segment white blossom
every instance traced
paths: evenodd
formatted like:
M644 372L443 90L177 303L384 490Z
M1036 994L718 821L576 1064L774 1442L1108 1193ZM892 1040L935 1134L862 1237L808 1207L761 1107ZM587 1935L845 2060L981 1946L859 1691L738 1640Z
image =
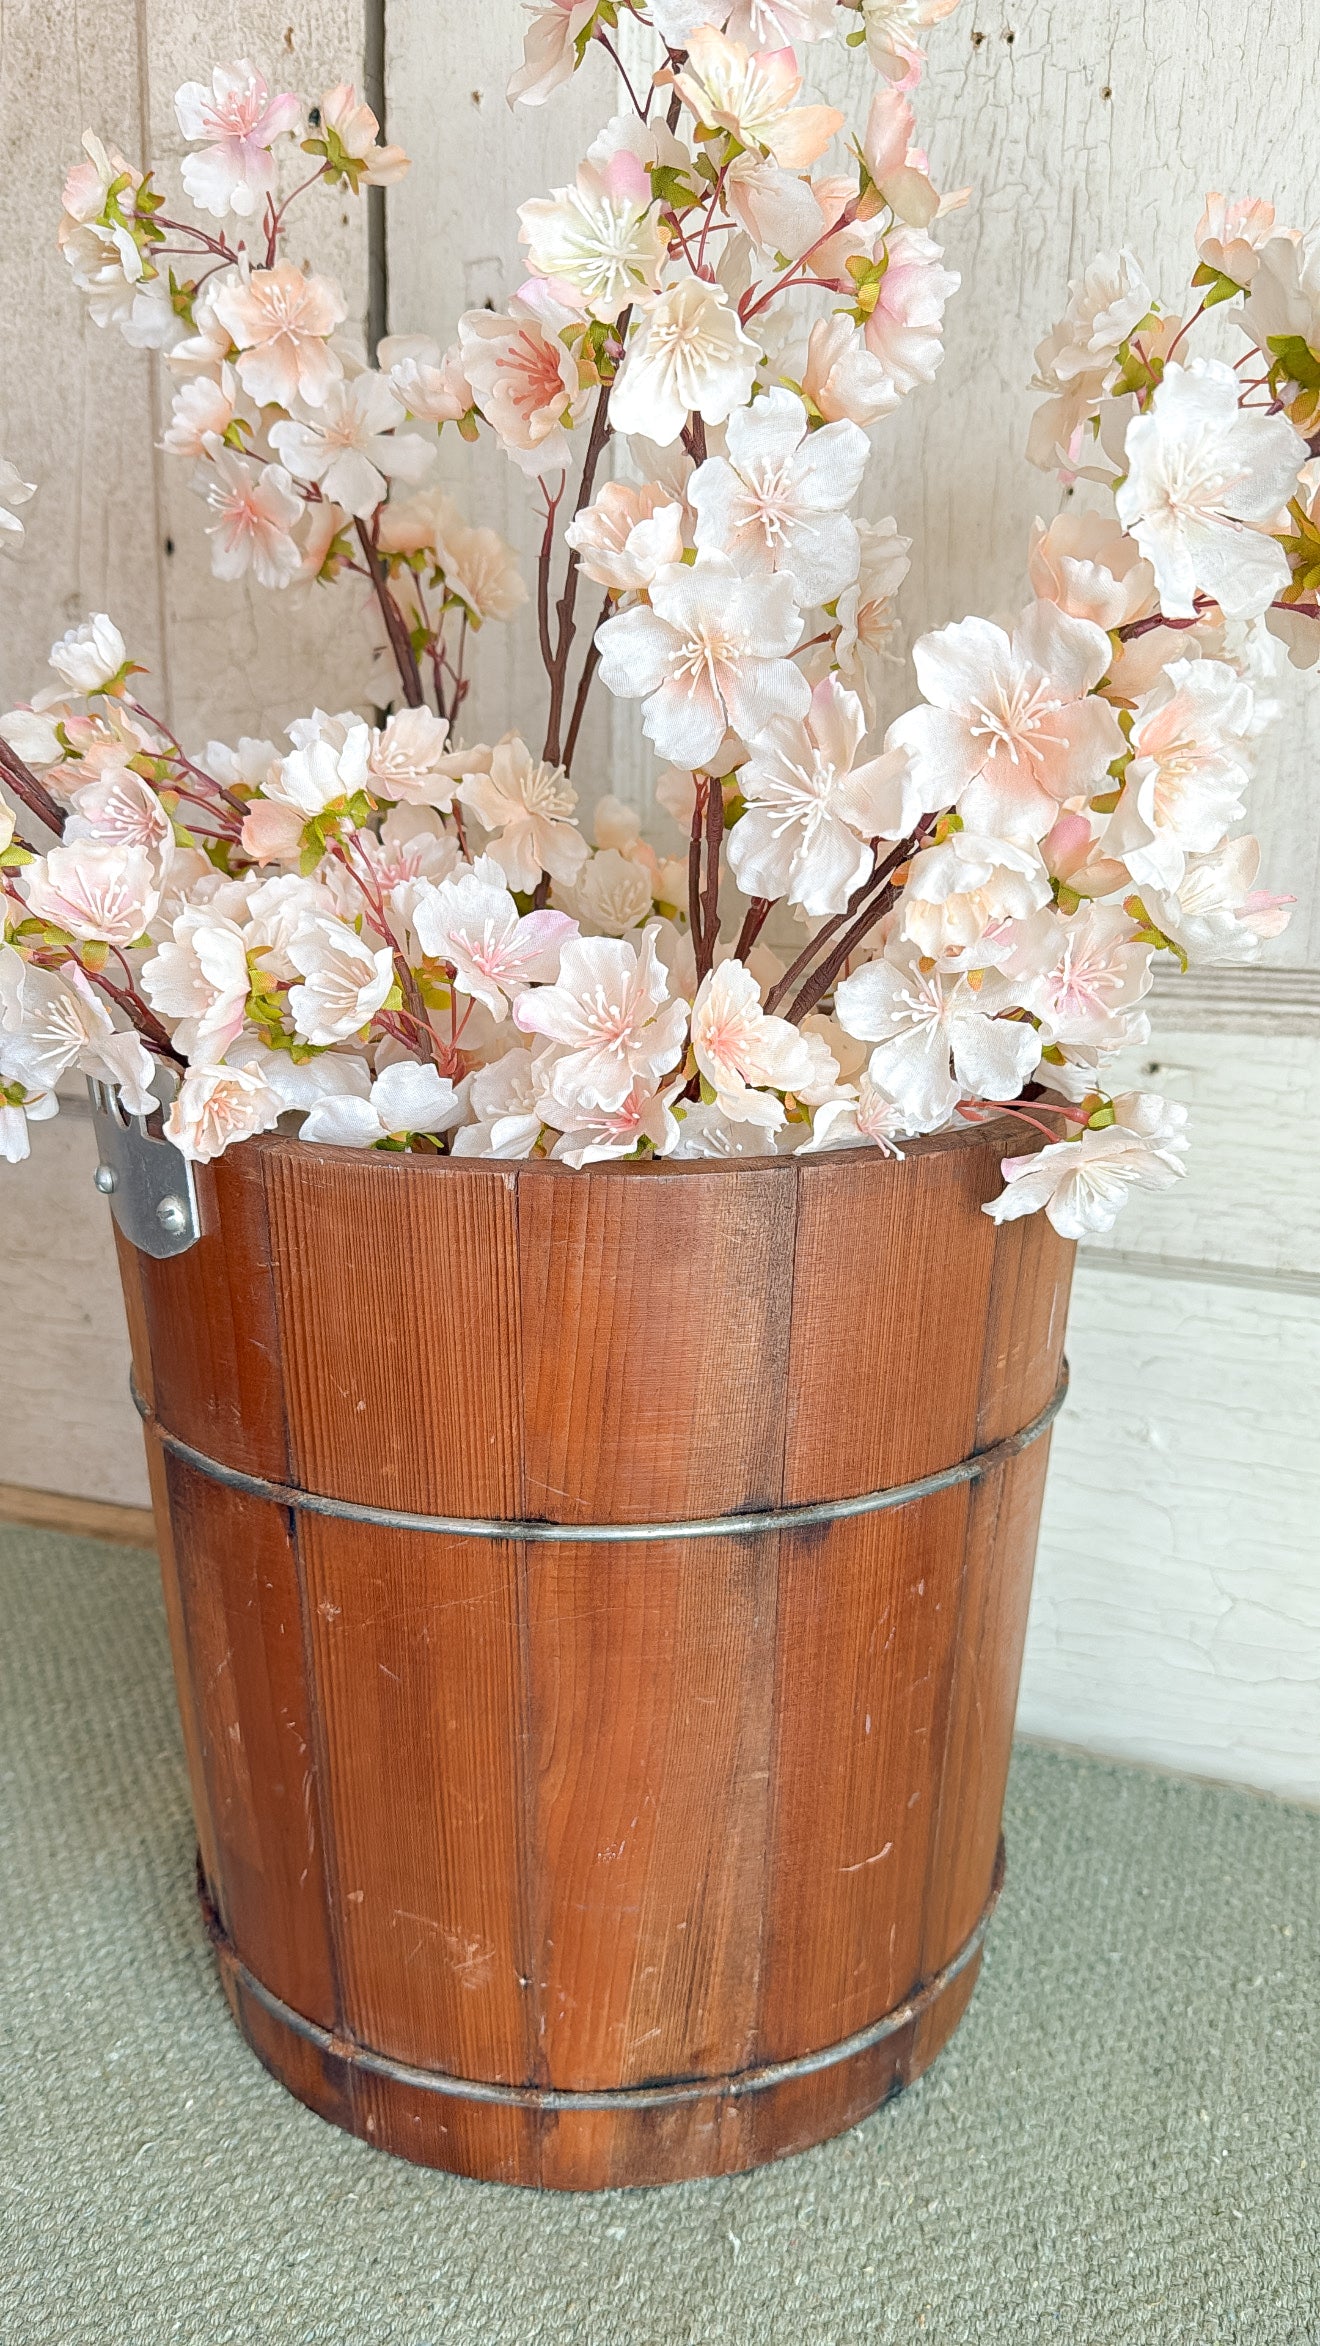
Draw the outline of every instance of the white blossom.
M260 585L277 589L286 587L300 570L301 554L291 532L303 509L285 469L277 464L259 465L226 449L215 450L201 480L207 503L216 518L206 529L212 541L212 568L216 576L233 582L251 570Z
M343 921L323 917L308 920L293 932L288 955L304 982L293 986L287 1000L297 1033L306 1041L322 1047L345 1041L364 1030L382 1007L395 981L394 956L391 947L372 948Z
M462 1102L450 1077L440 1075L433 1066L402 1059L381 1069L365 1098L349 1093L331 1094L314 1103L301 1126L301 1138L309 1143L368 1148L390 1139L401 1140L413 1134L433 1135L449 1130L462 1114Z
M114 683L126 666L127 654L123 636L107 615L101 613L86 622L72 628L53 646L49 656L49 665L72 692L85 695L97 694Z
M141 971L142 990L154 1010L174 1022L175 1040L189 1058L220 1059L243 1027L251 982L243 927L203 906L188 906L172 924L170 938L161 943Z
M1187 857L1176 890L1143 889L1142 904L1159 931L1195 966L1225 963L1249 963L1258 959L1261 941L1280 935L1288 921L1292 899L1255 889L1260 862L1260 844L1254 837L1241 836L1224 842L1210 854Z
M1130 1189L1171 1189L1184 1172L1186 1108L1149 1094L1127 1094L1113 1102L1114 1122L1101 1129L1085 1129L1078 1138L1048 1145L1035 1154L1003 1160L1006 1189L982 1209L1000 1224L1044 1208L1051 1223L1066 1239L1079 1239L1111 1229Z
M1042 1046L1038 1031L1028 1022L998 1014L1018 1007L1014 989L999 976L946 975L926 963L910 945L867 963L838 985L835 996L836 1014L845 1031L875 1045L868 1070L872 1083L908 1115L912 1132L933 1130L947 1122L960 1098L1015 1099L1039 1063Z
M723 423L748 401L760 356L756 345L745 333L723 287L687 275L678 279L644 308L610 398L609 419L616 432L643 435L665 448L677 440L694 412L710 424Z
M519 736L512 734L484 753L480 765L467 773L457 792L464 806L472 810L487 830L496 833L486 852L503 869L509 888L532 892L544 873L571 884L587 857L587 843L571 818L578 799L563 769L536 759Z
M275 140L295 127L302 115L301 100L289 93L272 95L262 74L248 61L214 68L210 83L185 83L175 95L175 114L184 137L201 148L183 159L182 182L193 203L219 220L231 212L241 219L250 219L277 184L276 166L270 150Z
M748 574L787 571L794 581L798 601L805 606L831 601L857 574L861 555L857 531L845 510L858 492L869 455L869 442L859 426L843 420L809 433L806 408L793 392L778 386L733 414L727 426L725 458L711 458L693 473L688 492L697 515L697 548L725 554Z
M538 1104L540 1085L532 1051L517 1046L474 1073L469 1083L468 1106L473 1121L455 1132L452 1148L454 1156L487 1156L511 1161L528 1157L540 1139L543 1121Z
M425 954L450 966L458 990L483 1003L497 1022L504 1021L510 1004L532 984L552 982L557 974L561 946L578 931L576 922L561 912L544 910L521 915L507 887L502 867L490 856L479 858L474 866L416 894L412 924Z
M80 839L52 849L29 865L21 876L31 914L79 939L126 947L143 936L156 912L160 892L156 864L146 848L110 840Z
M281 1096L257 1070L247 1067L205 1063L188 1068L166 1121L166 1134L183 1155L196 1162L210 1162L235 1143L272 1128L285 1108Z
M658 1092L638 1082L617 1109L577 1107L567 1111L550 1100L547 1122L564 1126L549 1155L576 1168L641 1153L641 1144L648 1143L653 1154L664 1157L674 1150L680 1129L671 1107L682 1085L679 1081Z
M949 966L981 967L1001 961L1003 948L999 941L1012 926L1052 903L1051 882L1037 847L960 830L918 854L912 862L901 900L901 932L926 957Z
M683 507L672 501L660 483L635 488L625 483L607 482L565 531L565 542L578 552L583 572L594 581L618 593L646 591L661 568L683 560Z
M1177 889L1188 853L1206 853L1218 846L1231 823L1240 815L1249 775L1243 756L1252 725L1252 690L1222 661L1200 660L1172 662L1134 713L1130 743L1132 755L1120 801L1106 833L1105 851L1122 859L1138 883Z
M527 991L514 1004L514 1022L525 1032L543 1034L560 1048L547 1073L546 1091L558 1109L618 1111L639 1083L653 1087L674 1065L682 1051L688 1020L687 1004L669 999L666 974L656 954L654 929L648 928L637 946L624 940L576 938L563 945L556 984Z
M803 81L791 46L753 53L709 23L702 23L686 38L687 62L675 78L675 87L702 128L726 130L744 146L761 148L779 164L800 172L816 162L845 120L836 108L796 105Z
M323 275L306 276L289 262L223 282L210 297L213 314L238 348L235 369L246 392L261 404L274 403L291 410L297 400L316 408L324 403L331 384L342 376L342 362L328 339L347 316L347 307L338 284Z
M1227 618L1244 618L1263 611L1289 580L1288 560L1278 541L1267 534L1293 494L1308 450L1286 418L1239 408L1239 383L1231 367L1195 358L1186 367L1170 362L1147 410L1132 419L1126 433L1127 475L1116 492L1117 514L1153 567L1163 610L1171 616L1194 616L1198 593L1219 604Z
M574 183L520 206L521 233L532 272L573 288L592 317L612 323L638 297L656 291L667 248L647 175L633 157L622 150L603 171L588 163L582 166Z
M59 1083L73 1068L89 1079L115 1088L128 1114L147 1115L159 1106L152 1089L153 1063L135 1031L117 1029L107 1006L77 963L69 962L57 973L30 964L24 968L17 996L17 1032L0 1039L0 1071L7 1080L19 1082L34 1097L54 1092Z
M272 424L268 438L294 479L319 485L323 493L350 514L366 518L384 500L390 480L417 481L431 468L433 449L420 437L399 432L406 412L386 376L367 370L351 379L329 384L318 407L301 417L292 417Z
M750 741L777 716L805 717L812 695L806 678L787 656L801 638L801 618L788 574L748 578L723 555L704 553L693 566L671 565L658 572L650 590L650 608L634 608L607 620L597 633L602 681L615 694L644 700L643 726L660 757L697 769L717 753L728 729Z
M707 974L696 995L691 1012L691 1043L698 1070L713 1092L715 1105L731 1124L754 1124L773 1132L785 1123L785 1108L777 1093L789 1092L808 1079L814 1063L810 1040L788 1020L765 1013L755 978L741 962L730 959Z
M862 760L859 755L866 725L862 703L831 676L817 685L805 720L776 719L752 742L750 759L739 769L739 786L746 808L729 837L729 863L737 883L749 897L786 898L814 917L840 913L874 866L872 839L902 835L894 826L904 813L900 783L908 762L901 750Z

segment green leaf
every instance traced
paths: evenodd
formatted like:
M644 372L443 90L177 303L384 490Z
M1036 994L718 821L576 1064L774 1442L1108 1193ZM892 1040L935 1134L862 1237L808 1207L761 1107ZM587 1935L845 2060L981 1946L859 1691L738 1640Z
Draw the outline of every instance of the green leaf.
M1281 376L1308 390L1320 390L1320 357L1301 336L1268 336L1267 345L1276 362L1276 369Z

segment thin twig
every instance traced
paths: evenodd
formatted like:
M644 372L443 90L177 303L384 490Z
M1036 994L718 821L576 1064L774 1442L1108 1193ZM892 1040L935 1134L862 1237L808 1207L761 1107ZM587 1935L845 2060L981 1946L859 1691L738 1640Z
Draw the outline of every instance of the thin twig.
M607 592L588 650L574 703L569 729L564 745L563 760L565 767L571 770L579 736L600 657L596 634L609 616L613 605L613 596Z
M701 859L704 828L706 791L712 786L704 776L694 776L695 795L689 842L688 867L688 903L689 929L695 955L699 954L702 922Z
M734 949L733 958L743 963L755 944L772 908L772 899L752 898Z
M562 762L561 733L568 661L575 634L575 609L581 562L576 549L570 549L563 590L557 608L558 630L549 669L551 689L544 753L546 761L556 765ZM610 434L608 415L610 386L602 383L594 413L574 512L579 514L590 501L600 458ZM626 335L629 312L625 312L619 323L619 337Z
M5 739L0 735L0 775L30 812L49 830L62 838L66 819L65 812L38 777Z
M724 826L724 803L721 783L712 776L708 785L705 813L705 873L701 919L701 936L697 951L697 976L700 983L713 966L720 928L719 894L720 884L720 857Z
M389 589L387 567L379 554L364 520L360 518L355 521L355 530L367 562L375 594L384 622L407 706L418 707L427 705L419 669L405 620Z

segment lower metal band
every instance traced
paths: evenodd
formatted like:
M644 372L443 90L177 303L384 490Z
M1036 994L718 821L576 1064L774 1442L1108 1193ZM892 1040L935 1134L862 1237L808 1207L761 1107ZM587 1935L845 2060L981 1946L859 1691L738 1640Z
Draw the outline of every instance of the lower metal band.
M206 1926L225 1973L278 2024L349 2067L418 2090L484 2104L497 2104L542 2112L598 2112L666 2108L712 2098L736 2098L762 2092L854 2059L902 2030L921 2017L979 1954L1003 1885L1006 1858L1002 1838L998 1846L990 1894L974 1928L948 1963L900 2004L867 2027L834 2044L796 2058L722 2075L654 2085L591 2090L526 2087L479 2081L411 2066L362 2046L314 2023L279 1999L244 1965L222 1927L199 1866L199 1895Z
M413 1513L342 1500L242 1472L207 1456L162 1427L132 1381L130 1387L135 1407L168 1454L217 1484L298 1512L407 1532L526 1543L612 1544L736 1537L802 1529L905 1506L962 1484L972 1483L1028 1448L1049 1430L1067 1395L1067 1366L1046 1408L1025 1428L943 1470L911 1482L857 1496L767 1510L662 1522L587 1524L530 1519L486 1519Z

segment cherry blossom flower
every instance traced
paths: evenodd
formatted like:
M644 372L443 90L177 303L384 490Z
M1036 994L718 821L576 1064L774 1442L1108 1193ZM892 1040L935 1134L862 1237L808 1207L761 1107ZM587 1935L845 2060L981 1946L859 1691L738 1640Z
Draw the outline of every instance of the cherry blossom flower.
M573 887L556 893L587 933L620 936L648 921L653 909L654 874L647 864L609 846L589 857Z
M285 1105L280 1095L258 1071L247 1067L205 1063L189 1067L166 1120L166 1135L184 1156L195 1162L210 1162L235 1143L275 1126Z
M862 0L862 19L865 30L868 55L873 66L889 80L907 88L919 79L925 57L913 36L951 14L958 0Z
M251 983L244 932L233 920L214 915L206 906L189 906L172 925L171 936L142 967L141 987L153 1009L178 1023L174 1031L180 1048L191 1058L221 1059L242 1029Z
M497 834L486 850L503 871L510 888L534 891L543 873L569 883L576 877L588 853L587 843L571 818L578 799L563 769L535 759L522 738L511 734L483 754L483 763L462 781L458 795L488 830Z
M250 62L215 67L210 83L185 83L175 95L175 114L184 139L201 145L201 151L187 156L182 165L182 182L193 203L219 220L231 212L243 220L253 216L276 185L276 167L270 150L277 138L293 129L302 116L302 101L294 94L271 95L266 79Z
M901 393L879 357L869 348L865 335L844 311L816 321L811 331L802 388L804 400L827 422L847 420L864 428L899 407Z
M569 1111L549 1100L547 1121L552 1125L567 1123L548 1154L579 1169L588 1164L643 1154L643 1143L657 1156L665 1156L673 1152L681 1130L671 1107L682 1087L680 1079L658 1093L639 1082L617 1110L575 1108Z
M538 1071L531 1050L515 1047L494 1061L476 1070L470 1081L467 1104L474 1121L455 1132L451 1152L456 1156L484 1156L508 1160L527 1158L539 1141L544 1123L538 1105L540 1090Z
M1101 1129L1084 1129L1079 1138L1051 1144L1036 1153L1002 1161L1006 1189L982 1209L1000 1224L1044 1208L1055 1229L1066 1239L1079 1239L1111 1229L1128 1192L1134 1187L1156 1191L1171 1189L1184 1172L1186 1108L1149 1094L1126 1094L1113 1102L1114 1122Z
M76 938L122 947L134 944L143 936L156 912L160 892L155 863L145 847L98 839L83 839L54 848L27 867L21 876L31 914Z
M584 163L574 183L520 206L521 238L528 248L528 264L533 273L570 288L594 318L613 323L638 296L656 291L668 247L647 175L632 155L622 149L604 170Z
M531 20L525 36L524 62L508 82L509 103L543 104L556 88L572 77L576 64L575 45L579 35L592 20L598 0L549 0L549 4L531 11Z
M457 345L442 352L436 342L425 335L399 335L382 338L377 347L377 361L410 417L418 421L440 423L460 421L474 405L472 390L463 371Z
M4 1047L0 1044L0 1158L13 1165L25 1162L31 1153L27 1128L29 1123L49 1120L59 1113L58 1099L52 1094L27 1094L19 1079L5 1080Z
M834 107L796 105L803 81L791 46L753 54L708 23L699 26L687 37L687 64L675 77L675 87L703 130L725 130L746 147L759 146L781 165L800 172L816 161L845 121Z
M31 965L24 966L19 991L17 1033L0 1043L0 1067L8 1080L20 1082L33 1096L51 1093L71 1070L114 1088L128 1113L145 1117L160 1105L152 1091L153 1063L136 1032L116 1029L107 1007L77 964L70 962L58 973Z
M812 43L830 37L837 25L837 0L736 0L724 26L730 38L757 50ZM725 14L717 0L710 0L698 22L714 22Z
M287 471L279 464L260 465L228 450L217 450L203 479L206 502L217 518L206 528L212 542L211 567L218 578L234 581L250 571L261 585L276 589L286 587L301 569L301 553L291 531L303 511Z
M422 707L400 710L391 715L382 729L374 733L366 771L372 793L390 801L448 810L457 784L444 763L449 734L448 724L434 716L428 708Z
M847 1090L821 1106L813 1116L810 1136L800 1143L797 1154L814 1154L830 1148L871 1145L878 1146L887 1157L902 1158L903 1152L896 1142L910 1133L912 1127L898 1104L873 1084L868 1073L863 1073L855 1092Z
M126 765L108 766L70 794L71 811L63 831L66 844L81 839L100 839L144 848L152 860L156 875L163 880L176 852L173 826L157 793Z
M618 433L643 435L665 448L678 439L693 412L710 424L722 423L749 398L759 359L757 347L744 332L723 286L686 276L677 280L645 307L610 397L609 420Z
M425 954L450 966L458 991L483 1003L498 1023L507 1017L509 1004L533 983L552 983L558 971L561 946L578 931L576 922L562 912L545 910L520 915L500 866L492 857L483 856L470 868L417 895L412 916L413 927Z
M1230 367L1195 358L1185 367L1170 362L1148 410L1134 417L1125 435L1129 473L1116 492L1117 515L1154 568L1162 609L1171 616L1193 616L1198 592L1217 602L1228 618L1246 618L1262 611L1289 581L1288 559L1278 541L1264 533L1286 507L1307 456L1307 446L1284 417L1240 409L1238 380Z
M1242 756L1252 728L1253 692L1224 662L1201 660L1173 662L1134 713L1130 742L1132 757L1121 798L1106 832L1106 851L1121 858L1138 883L1177 889L1187 854L1214 850L1242 809L1242 795L1250 777Z
M1016 932L1005 973L1018 982L1022 1003L1040 1021L1043 1041L1071 1051L1093 1047L1112 1049L1144 1038L1132 1015L1152 987L1152 947L1137 937L1133 917L1118 905L1087 903L1067 918L1045 917L1023 922Z
M994 933L1026 920L1053 900L1049 876L1037 848L1002 839L988 838L966 829L952 832L943 842L926 849L913 859L901 899L901 932L927 958L939 962L943 968L984 966L1000 961L1004 947L993 941Z
M831 676L817 685L804 722L776 718L753 742L749 759L739 772L739 787L747 807L729 837L729 863L737 883L748 896L789 900L814 917L839 913L875 865L870 840L902 834L892 828L902 811L901 792L894 787L908 763L902 750L858 762L866 719L860 700Z
M760 1123L732 1123L714 1101L680 1104L677 1112L680 1120L678 1141L670 1153L677 1160L724 1160L746 1157L774 1156L779 1153L779 1135ZM779 1130L787 1137L790 1128L783 1126Z
M872 1083L904 1111L914 1132L934 1130L946 1122L961 1097L1006 1100L1015 1098L1040 1062L1042 1041L1033 1024L997 1014L1018 1007L1015 993L1009 982L992 973L976 983L966 974L944 975L906 945L862 966L835 989L836 1014L845 1031L875 1045L868 1070Z
M722 554L703 553L692 567L676 564L659 572L652 584L650 608L633 608L610 619L597 631L601 678L612 693L644 700L643 724L659 755L695 770L715 755L729 728L750 741L777 716L805 718L812 694L806 678L787 656L800 639L801 621L789 574L747 578Z
M329 1094L313 1104L301 1128L301 1139L314 1144L369 1148L390 1140L401 1141L414 1134L433 1135L449 1130L463 1113L463 1102L450 1077L440 1075L434 1066L403 1060L382 1067L365 1098L348 1093Z
M290 263L282 263L219 286L211 299L215 316L237 347L236 370L244 389L261 404L273 403L290 409L299 398L311 408L323 405L331 385L342 375L342 363L328 339L347 316L347 307L338 285L326 276L306 276Z
M586 576L620 594L647 590L660 568L683 560L683 507L671 500L662 485L653 483L640 487L609 481L578 514L565 533L565 542L577 552Z
M307 417L280 420L270 427L269 440L294 479L318 484L324 494L350 514L363 518L371 514L385 497L389 480L417 481L432 467L434 449L418 436L398 433L406 412L386 377L368 370L349 381L328 384L321 404Z
M1145 889L1140 902L1157 929L1195 966L1256 961L1263 941L1280 935L1289 921L1292 899L1255 889L1261 854L1258 840L1246 835L1227 840L1209 854L1187 857L1176 891Z
M710 458L693 473L688 493L696 512L697 548L727 555L744 573L761 574L782 569L794 579L797 599L805 606L832 600L857 574L861 552L856 528L845 510L859 490L871 448L864 432L848 421L835 422L811 433L802 399L778 386L731 415L726 432L726 458Z
M733 1124L755 1124L768 1131L778 1130L786 1121L786 1110L776 1093L792 1091L809 1077L812 1067L811 1042L796 1025L764 1011L756 980L742 962L730 958L709 973L698 989L691 1012L691 1044L697 1067L714 1094L714 1106Z
M318 710L310 720L298 720L289 728L295 750L277 763L262 779L262 796L252 805L243 823L242 845L258 862L297 860L306 824L337 804L346 802L368 786L373 739L370 729L352 714L333 718Z
M35 484L24 481L15 466L8 459L0 458L0 551L15 553L24 538L24 525L13 509L26 504L35 493Z
M345 1041L364 1030L384 1003L395 981L394 956L389 945L376 950L368 946L352 927L336 919L323 917L308 920L296 929L289 943L289 957L305 982L292 986L287 1002L297 1031L304 1040L322 1047Z
M92 696L117 684L127 663L127 652L122 634L105 613L98 613L89 621L70 629L51 649L49 665L72 692Z
M665 972L656 954L654 931L649 927L636 947L626 940L574 938L563 946L556 984L527 991L514 1003L513 1020L524 1032L544 1034L560 1048L546 1071L546 1092L557 1110L618 1112L638 1084L652 1087L673 1068L682 1051L688 1020L687 1003L669 1000Z
M923 165L924 161L912 144L916 124L912 108L902 92L891 86L883 86L873 97L863 144L863 157L873 183L898 219L915 228L926 229L940 210L940 200Z
M886 265L873 308L865 319L864 332L867 347L880 362L899 395L933 379L944 356L942 325L945 302L960 288L960 275L943 267L942 248L922 229L901 225L890 230L884 240Z
M1011 635L984 619L970 618L920 638L913 650L918 681L929 705L904 714L890 730L889 743L908 749L917 785L933 807L956 804L968 828L1017 841L1040 839L1050 829L1062 800L1100 789L1110 764L1127 748L1113 708L1092 695L1113 656L1109 639L1099 628L1061 612L1052 603L1036 602Z
M870 670L874 662L888 656L897 629L896 596L909 569L910 539L898 532L892 516L876 522L858 524L860 562L857 577L838 597L835 609L838 628L832 655L842 679L858 691L871 715Z
M340 83L322 95L317 104L322 128L337 144L337 149L329 140L314 142L316 152L326 143L332 179L347 178L356 193L362 186L385 187L397 184L411 167L404 149L379 142L379 121L370 107L359 99L352 83Z
M504 315L479 309L464 314L459 323L462 366L477 405L516 464L533 475L567 468L570 452L564 423L571 425L583 400L576 361L558 335L567 312L557 322L553 303L525 288Z
M723 170L723 199L727 209L753 243L757 251L772 258L780 254L791 260L805 254L821 237L823 222L821 207L810 181L778 165L754 150L736 152Z
M1276 346L1282 342L1297 341L1320 350L1320 237L1313 228L1303 237L1281 233L1269 237L1260 245L1244 312L1244 324L1264 354L1271 360L1282 355Z
M1244 289L1251 285L1259 265L1260 248L1271 238L1275 221L1274 205L1261 199L1228 199L1213 191L1206 196L1205 208L1194 235L1200 262Z
M1152 612L1156 607L1154 572L1135 544L1108 515L1069 511L1055 517L1048 526L1038 521L1034 526L1029 561L1030 582L1037 596L1110 632Z
M234 420L238 383L231 366L225 363L217 380L205 375L182 385L173 398L170 422L162 436L161 446L170 453L201 460L213 454Z

